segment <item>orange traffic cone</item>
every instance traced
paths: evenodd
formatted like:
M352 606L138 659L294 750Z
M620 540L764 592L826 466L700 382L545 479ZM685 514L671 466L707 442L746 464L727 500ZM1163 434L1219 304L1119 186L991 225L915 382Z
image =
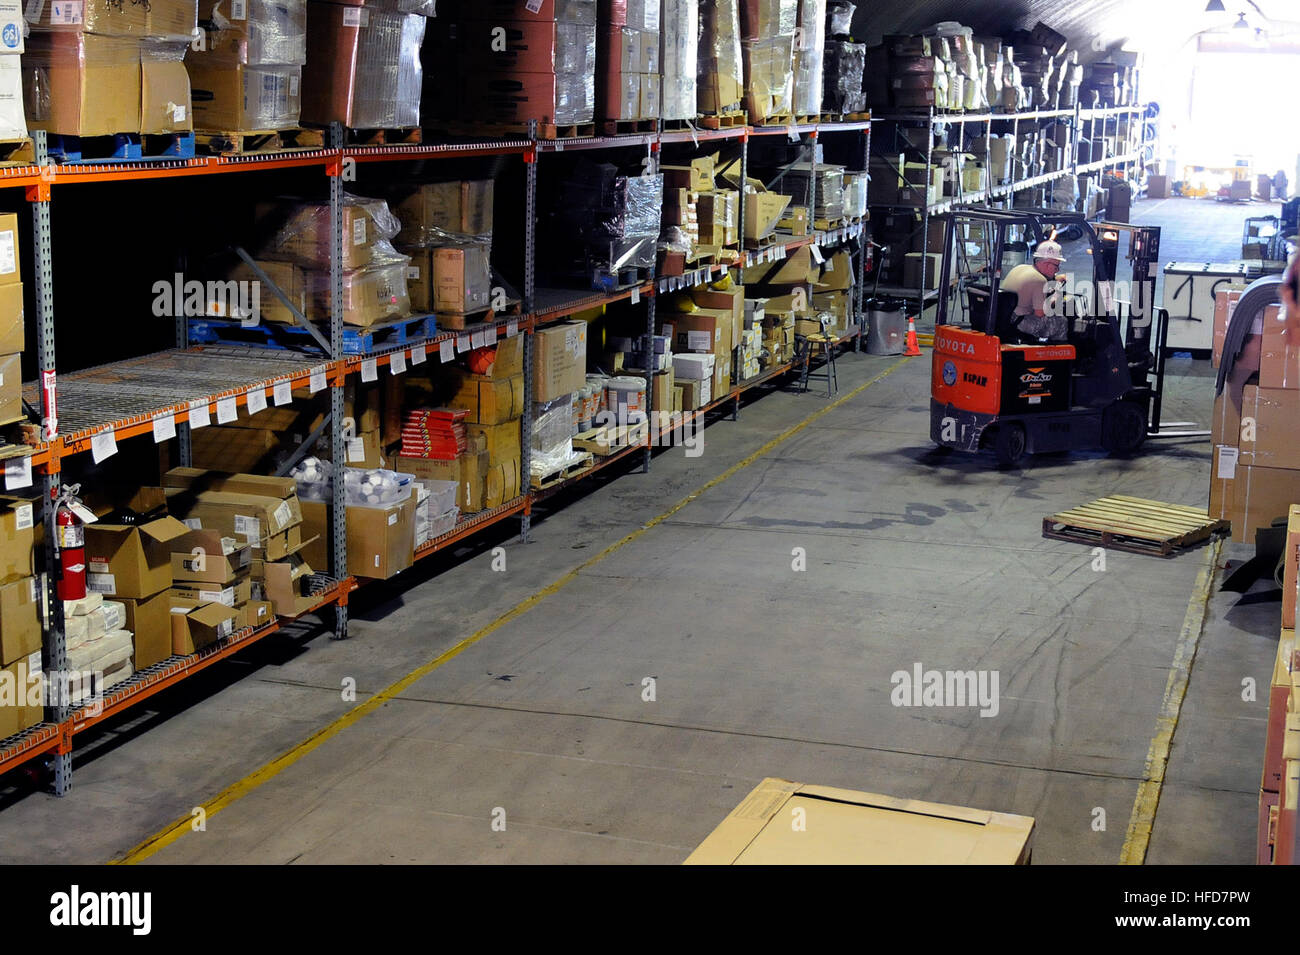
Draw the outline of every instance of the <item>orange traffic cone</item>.
M918 345L917 334L915 328L914 318L909 316L908 321L908 330L906 336L905 350L902 354L907 357L915 357L923 355Z

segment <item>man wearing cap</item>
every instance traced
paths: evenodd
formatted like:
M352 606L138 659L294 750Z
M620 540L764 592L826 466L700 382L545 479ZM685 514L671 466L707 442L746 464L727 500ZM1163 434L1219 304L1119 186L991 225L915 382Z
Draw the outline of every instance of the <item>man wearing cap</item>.
M1001 282L1000 291L1015 293L1018 297L1018 304L1014 312L1014 325L1024 337L1041 341L1064 341L1067 337L1068 326L1066 318L1055 309L1056 314L1048 314L1047 300L1054 289L1059 270L1065 259L1060 245L1051 239L1039 244L1034 254L1034 265L1022 264L1013 268Z

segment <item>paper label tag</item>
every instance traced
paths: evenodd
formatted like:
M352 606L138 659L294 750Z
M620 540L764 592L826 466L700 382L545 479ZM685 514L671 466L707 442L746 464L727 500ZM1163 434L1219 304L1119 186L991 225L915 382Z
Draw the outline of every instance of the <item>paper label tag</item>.
M267 405L266 393L264 387L258 387L246 391L246 400L249 416L257 414L266 409Z
M279 381L273 387L273 401L276 406L282 406L291 403L292 399L292 388L290 382L286 381Z
M234 527L235 533L243 536L251 544L255 546L259 544L261 539L261 524L258 518L245 515L234 515Z
M66 25L79 24L83 23L83 0L55 0L51 8L51 24Z
M352 238L354 246L360 246L365 244L367 231L366 226L366 219L363 217L359 217L353 221Z
M292 518L292 510L289 503L286 499L274 508L273 516L276 527L281 530L285 529Z
M822 252L818 245L814 243L809 246L810 252L814 262L817 264L822 264L825 260Z
M347 458L350 463L365 461L365 449L363 440L359 438L352 438L347 441Z
M535 14L539 13L543 4L543 0L527 0L525 7L528 12Z
M630 297L631 304L638 304L640 300L640 287L638 285L632 289Z
M710 334L706 331L696 331L692 330L687 332L687 345L690 350L708 351L712 344Z
M467 334L462 334L457 337L456 344L456 352L466 352L471 350L471 336Z
M1230 480L1235 478L1235 472L1240 450L1232 446L1220 445L1218 449L1216 474L1219 479Z
M361 367L361 380L364 382L373 382L377 380L377 360L372 358L362 360Z
M420 269L416 266L408 266L406 273L408 282L418 282L420 278Z
M31 458L27 455L6 460L5 465L5 485L7 490L13 490L32 486Z
M199 590L199 602L218 603L234 608L234 588L225 588L220 590Z
M421 344L412 347L410 356L412 365L417 365L425 363L427 359L427 353L425 344Z
M219 424L224 424L237 420L237 399L233 396L217 399L216 412L217 420Z
M518 326L517 321L512 320L507 322L506 327L506 334L507 338L512 338L516 336L518 332Z
M455 345L451 339L445 339L439 343L440 360L444 363L450 361L454 358L454 351Z
M309 381L309 389L310 393L314 394L324 389L327 385L326 378L326 368L322 366L316 368L311 371Z
M204 427L210 424L210 414L209 405L206 399L189 403L188 420L191 430Z
M344 27L359 27L363 26L363 19L362 17L363 9L359 7L344 7L342 22Z
M246 0L232 0L231 7L231 20L247 20L247 9Z
M92 460L97 464L114 455L117 451L114 429L109 428L94 435L91 442Z
M393 375L399 375L405 373L407 366L405 350L400 350L391 354L390 361L390 373Z
M15 516L15 526L17 530L21 530L28 529L33 527L33 506L29 503L20 505L14 508Z
M172 109L172 119L173 123L184 123L186 120L186 107L183 105L174 105Z
M484 330L484 340L485 346L491 346L496 344L498 340L498 333L496 325L493 325Z
M387 520L387 524L390 526L397 524L399 514L393 513L388 516Z
M182 521L189 530L201 530L202 528L201 520L197 518L187 518Z
M156 444L174 438L176 433L175 417L172 413L156 417L152 422L152 434Z
M481 348L485 346L485 337L482 330L476 330L470 336L472 348Z
M88 573L86 576L86 586L88 590L98 592L104 594L116 594L116 586L115 575L103 573Z

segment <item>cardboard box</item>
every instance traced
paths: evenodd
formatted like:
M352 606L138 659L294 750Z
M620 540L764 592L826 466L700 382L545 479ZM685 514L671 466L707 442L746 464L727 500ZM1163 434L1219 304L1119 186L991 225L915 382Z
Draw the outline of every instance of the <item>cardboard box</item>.
M670 321L663 321L661 334L671 335L674 353L696 352L711 353L720 359L728 355L733 345L732 335L735 319L731 309L700 308L694 313L673 315Z
M448 402L449 407L470 409L466 423L486 425L498 425L521 417L524 409L524 386L522 373L511 377L501 378L465 374L461 376L456 393Z
M191 131L193 127L190 80L184 64L180 59L155 59L150 52L150 47L147 43L141 50L141 90L140 131L145 134L165 134Z
M1283 768L1283 746L1287 729L1288 703L1292 685L1291 667L1296 646L1294 629L1283 628L1280 635L1271 680L1268 704L1264 765L1260 789L1279 793L1282 782Z
M26 418L22 405L21 354L0 355L0 423L7 423Z
M435 308L433 264L434 249L400 246L397 250L411 259L406 268L408 292L412 313L417 315L434 312Z
M23 75L20 63L21 57L16 55L0 55L0 138L9 140L25 138L28 133L24 107L24 94ZM17 34L21 43L21 28Z
M1148 177L1147 186L1147 198L1152 199L1163 198L1167 198L1171 195L1169 177L1162 175L1152 175Z
M405 502L385 507L348 507L346 516L348 573L360 577L386 579L411 566L414 560L414 534L416 497L412 494Z
M600 88L598 98L598 110L604 120L634 120L642 117L642 75L635 73L613 71L600 74Z
M138 524L113 524L102 520L85 526L85 545L87 564L87 588L108 596L138 598L148 597L171 586L171 543L188 532L188 528L175 517L167 515ZM128 500L129 507L142 515L162 509L167 502L164 489L144 487ZM110 508L97 510L101 515L110 513Z
M275 286L279 288L296 308L306 316L308 309L305 279L300 267L290 262L267 260L259 260L257 264ZM241 262L230 272L229 279L235 281L258 282L258 321L282 324L297 324L296 318L275 292L258 278L251 268Z
M656 72L640 73L640 110L642 118L649 119L659 118L662 109L661 100L661 76Z
M239 629L263 626L273 621L276 616L274 604L267 600L251 600L241 606L234 608L240 612L235 625Z
M854 279L851 257L847 251L841 251L833 254L826 261L821 275L813 280L815 287L820 291L846 291L852 288L854 284Z
M0 284L0 354L6 355L21 353L25 346L23 294L23 286L20 281L6 284Z
M564 322L556 325L537 329L533 336L534 366L533 401L547 402L584 388L586 377L587 326L585 322Z
M36 574L34 547L35 543L34 510L32 503L10 499L0 501L0 580L18 576L28 577Z
M767 192L745 193L744 238L755 241L766 237L774 232L778 222L791 202L793 197Z
M927 289L934 289L938 287L940 280L939 276L942 266L942 255L937 253L905 253L904 258L904 285L910 288L923 287Z
M491 465L488 452L484 450L469 450L449 461L443 461L420 458L396 457L393 468L402 473L410 473L418 479L454 481L458 483L457 505L463 515L482 511L486 478Z
M1279 792L1261 790L1259 797L1259 809L1257 859L1258 865L1270 865L1274 863L1274 848L1278 818Z
M1300 321L1289 322L1279 305L1272 305L1265 309L1263 317L1263 337L1259 376L1260 388L1300 389ZM1287 330L1292 323L1296 325L1288 335Z
M1220 288L1215 292L1214 329L1212 359L1212 368L1218 368L1228 325L1235 310L1235 306L1247 286L1238 284L1231 284Z
M258 557L275 560L288 555L291 544L284 533L302 522L301 506L296 496L286 499L222 491L205 491L194 497L179 489L168 489L168 504L188 521L198 520L201 527L219 531L223 536L232 537L242 544L247 543ZM170 559L167 572L170 578Z
M15 689L15 699L4 699L0 706L0 739L14 735L41 722L44 714L43 705L33 705L43 700L40 653L38 652L3 667L3 679Z
M81 33L32 34L22 60L26 116L29 128L69 135L89 136L140 132L142 86L138 39Z
M690 411L702 408L709 404L713 399L712 388L712 377L698 381L687 379L680 380L679 386L682 393L681 406L682 411Z
M486 309L490 302L491 284L490 247L485 243L474 242L435 248L432 263L434 282L434 304L437 311L465 313Z
M173 654L190 655L235 633L239 612L232 608L214 602L193 609L176 607L170 612Z
M126 616L126 629L132 632L134 645L133 666L137 671L161 662L172 654L172 641L169 591L165 590L145 599L123 598Z
M277 616L296 617L312 609L315 599L303 593L304 581L313 573L312 565L299 554L280 561L263 561L254 559L250 571L250 577L258 586L262 599L272 604L273 611ZM313 505L319 505L323 514L325 506L319 502L309 502ZM324 527L324 518L320 522Z
M224 132L284 129L297 126L300 121L302 67L298 65L271 65L253 66L240 63L216 62L205 56L189 56L185 64L190 79L193 124L196 129Z
M497 507L518 496L520 492L520 478L521 462L519 458L513 458L489 466L484 485L484 507L489 508Z
M390 265L376 265L343 272L343 322L351 326L362 327L409 316L411 311L405 263L400 262ZM306 270L304 274L308 305L307 316L315 321L326 322L330 317L332 297L328 270Z
M490 179L429 183L421 185L412 193L392 206L392 210L403 225L394 241L416 245L426 245L437 236L435 232L465 235L486 236L491 235L493 223L494 182Z
M521 431L519 421L513 420L500 424L493 425L475 424L466 424L466 431L471 436L482 435L489 457L489 466L496 466L506 461L519 459L521 451Z
M713 190L716 165L716 155L708 155L693 158L688 165L662 165L659 170L663 175L665 189L685 189L690 191L703 192Z
M17 215L12 213L0 214L0 288L5 288L10 285L21 286L21 270L19 252ZM12 300L6 312L12 316Z
M1231 517L1232 527L1232 540L1239 542L1253 542L1256 530L1270 527L1275 519L1288 517L1291 505L1300 500L1300 470L1248 466L1238 463L1232 485Z
M328 203L318 202L285 203L281 201L259 204L255 211L255 226L258 232L271 237L261 254L262 258L294 262L306 270L305 279L309 298L322 283L319 279L313 284L309 276L325 271L324 287L328 289L328 271L332 250L331 219ZM349 275L371 264L373 257L372 245L381 234L373 218L381 212L378 201L345 202L342 208L344 237L342 266L345 271L345 295ZM328 309L328 298L321 307Z
M43 603L39 589L39 577L20 577L0 584L0 664L10 664L35 652L39 653L42 646L41 610Z
M1300 584L1297 571L1300 566L1300 507L1292 506L1289 513L1288 528L1284 556L1282 627L1294 629L1296 624L1297 588Z
M495 357L487 373L487 377L496 378L505 378L523 374L523 347L525 338L522 334L498 340L495 349Z
M1248 385L1243 391L1242 426L1239 431L1240 464L1300 470L1300 442L1296 441L1297 428L1300 424L1300 389L1271 388ZM1247 418L1254 422L1254 427L1247 427Z
M687 857L686 864L957 864L1029 864L1034 818L767 778ZM801 809L807 827L796 831L790 822L795 809Z

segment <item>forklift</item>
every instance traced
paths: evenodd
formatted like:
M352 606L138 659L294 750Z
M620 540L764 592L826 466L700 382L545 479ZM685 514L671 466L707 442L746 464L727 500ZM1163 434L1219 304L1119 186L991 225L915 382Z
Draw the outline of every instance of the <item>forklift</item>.
M952 277L938 297L932 364L931 437L940 448L975 452L992 448L1003 467L1017 466L1025 455L1097 448L1122 456L1137 452L1149 436L1159 433L1168 315L1153 303L1160 234L1159 227L1103 222L1095 230L1084 214L1043 209L1000 209L960 205L947 214L941 276ZM1026 262L1044 240L1073 235L1087 239L1092 264L1086 285L1076 292L1073 275L1049 299L1050 314L1063 316L1068 332L1061 341L1041 341L1021 334L1015 314L1019 296L1000 289L1002 277L1019 259ZM1125 257L1132 265L1131 295L1116 280L1123 234L1129 236Z

